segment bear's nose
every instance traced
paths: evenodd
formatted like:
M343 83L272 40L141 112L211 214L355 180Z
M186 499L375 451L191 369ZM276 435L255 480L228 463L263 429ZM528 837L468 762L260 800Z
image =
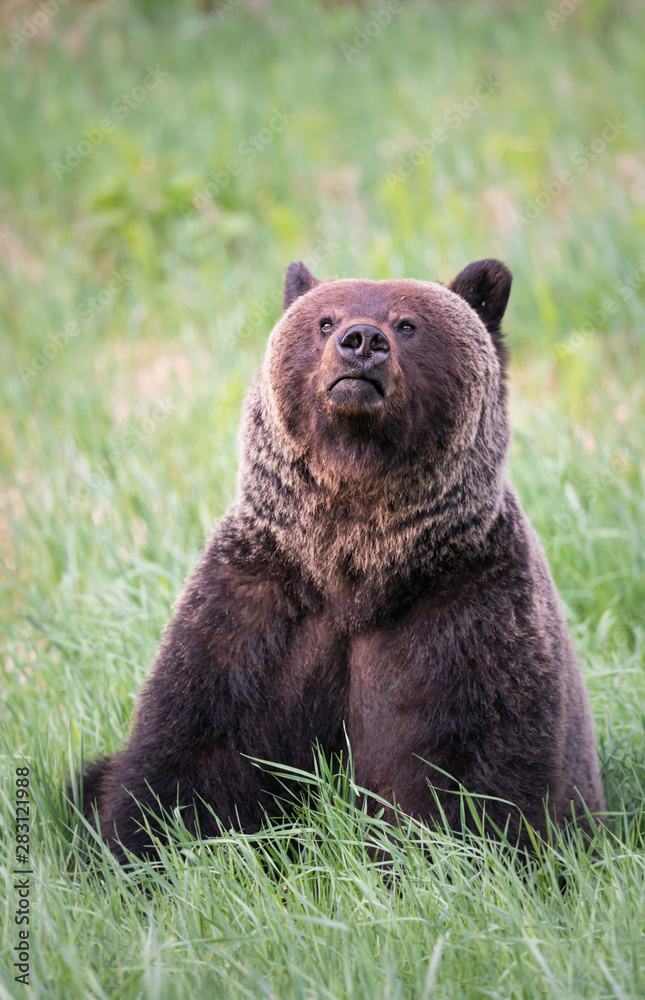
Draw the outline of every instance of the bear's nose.
M352 326L339 334L335 342L336 350L344 360L371 360L372 364L379 363L386 360L391 350L389 341L383 331L372 325L360 323Z

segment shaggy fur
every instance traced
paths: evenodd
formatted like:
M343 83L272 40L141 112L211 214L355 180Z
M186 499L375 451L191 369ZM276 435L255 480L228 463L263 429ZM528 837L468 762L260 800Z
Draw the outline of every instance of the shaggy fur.
M255 831L276 800L272 777L247 760L249 756L308 769L314 740L329 754L343 751L348 733L358 782L415 816L430 822L438 815L431 782L450 823L459 826L459 799L447 793L461 784L471 792L512 802L488 802L486 816L523 840L518 808L536 829L545 833L545 804L561 824L584 802L592 812L603 811L603 800L587 696L546 559L504 470L508 432L505 380L506 352L499 329L510 291L511 275L503 264L489 260L469 265L448 287L423 281L317 281L302 264L290 264L285 285L285 312L270 336L265 361L247 397L242 420L240 469L235 503L221 521L176 608L153 671L144 687L126 746L114 759L93 765L85 781L86 814L97 806L101 832L118 854L119 844L140 855L151 848L136 805L186 806L185 821L207 835L217 832L206 801L224 824Z

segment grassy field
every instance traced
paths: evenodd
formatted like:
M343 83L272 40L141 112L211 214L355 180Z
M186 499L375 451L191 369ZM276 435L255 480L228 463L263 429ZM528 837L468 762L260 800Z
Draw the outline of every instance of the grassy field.
M2 948L0 997L142 1000L201 998L506 998L642 998L645 994L645 699L642 444L645 427L645 154L643 9L640 3L394 2L364 3L224 2L214 11L186 3L49 2L0 7L2 173L0 239L2 282L0 497L2 660ZM303 258L319 276L450 278L468 262L489 255L505 260L516 276L505 326L513 355L511 474L546 549L567 610L593 703L611 818L594 854L559 840L525 872L492 847L421 831L393 842L389 875L369 860L368 845L387 836L349 784L339 790L322 767L297 823L252 839L232 835L206 849L180 836L161 869L126 873L104 856L90 864L85 831L63 809L62 788L69 764L118 747L171 605L214 523L233 497L239 407L277 315L284 268ZM15 768L31 767L33 870L30 885L30 987L15 982Z

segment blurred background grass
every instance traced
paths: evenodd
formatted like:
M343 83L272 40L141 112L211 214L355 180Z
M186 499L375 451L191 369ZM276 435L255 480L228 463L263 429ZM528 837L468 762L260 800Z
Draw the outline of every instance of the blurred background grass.
M638 812L643 770L643 545L642 443L644 427L645 157L643 6L636 2L416 2L384 3L221 2L56 3L5 2L0 9L1 279L0 522L5 752L30 756L45 783L60 783L70 754L108 752L121 742L139 684L148 667L170 608L210 529L233 495L239 408L278 312L284 269L291 260L306 259L318 276L448 280L470 260L497 255L514 270L514 287L505 325L513 357L511 474L551 560L590 688L611 805Z

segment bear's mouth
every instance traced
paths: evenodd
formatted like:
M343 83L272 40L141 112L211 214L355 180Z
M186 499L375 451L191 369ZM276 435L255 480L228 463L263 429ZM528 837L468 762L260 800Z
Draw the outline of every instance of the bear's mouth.
M381 402L386 392L381 382L373 377L369 378L362 375L347 374L339 377L332 382L327 391L328 397L335 405L341 406L348 405L352 406L361 405L372 406Z

